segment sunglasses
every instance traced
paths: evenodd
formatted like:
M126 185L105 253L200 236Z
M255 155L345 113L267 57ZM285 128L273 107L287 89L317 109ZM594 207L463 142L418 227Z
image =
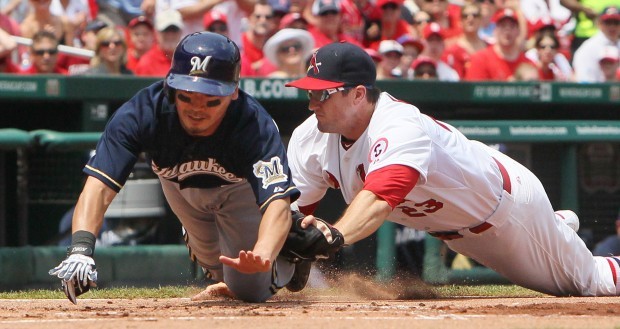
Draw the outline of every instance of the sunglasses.
M437 0L425 0L426 3L429 3L437 1ZM438 0L439 3L440 2L444 2L447 0Z
M103 47L109 47L111 45L117 46L121 46L124 45L123 41L102 41L100 45Z
M478 3L483 3L487 2L493 4L494 4L494 0L477 0Z
M279 53L287 53L289 52L291 48L295 51L297 52L300 51L302 47L301 43L296 43L280 47L278 50Z
M33 51L32 51L35 55L42 56L47 53L47 54L51 55L55 55L58 53L58 49L54 48L52 49L33 49Z
M432 21L429 19L425 19L423 20L414 20L414 25L418 25L430 23Z
M330 10L323 12L318 15L324 17L326 16L331 15L338 15L339 12L334 10Z
M214 25L210 27L209 26L209 31L212 32L224 32L228 31L228 29L226 25Z
M256 19L260 19L263 18L267 20L269 20L274 18L274 15L273 14L269 15L253 14L253 15Z
M436 70L432 69L416 69L418 70L414 70L414 76L419 77L423 77L421 76L428 75L433 77L437 76L437 74Z
M339 87L337 88L332 88L324 90L316 91L318 90L308 90L307 93L308 97L310 101L319 102L323 102L327 100L331 95L341 91L344 91L346 89L343 87Z
M550 49L554 50L558 48L558 46L556 45L538 45L537 48L540 49Z
M620 25L620 20L616 20L612 19L610 20L606 20L602 22L606 25Z
M464 13L460 16L464 19L471 17L474 18L478 18L482 15L479 13Z

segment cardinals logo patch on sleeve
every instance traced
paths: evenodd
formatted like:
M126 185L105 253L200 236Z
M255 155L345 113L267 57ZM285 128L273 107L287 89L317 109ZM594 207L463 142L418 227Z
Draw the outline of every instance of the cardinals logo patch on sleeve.
M253 165L254 171L254 175L258 178L262 180L262 186L265 190L269 185L285 182L287 181L288 177L284 172L284 169L281 163L281 159L277 156L271 158L268 162L262 161L257 162Z

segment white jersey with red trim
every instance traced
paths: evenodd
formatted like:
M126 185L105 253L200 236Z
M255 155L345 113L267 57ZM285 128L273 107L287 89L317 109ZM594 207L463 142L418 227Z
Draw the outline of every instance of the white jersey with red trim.
M318 131L316 119L313 115L295 130L289 142L288 155L293 181L302 194L296 202L301 207L313 205L321 200L329 187L341 189L345 201L350 204L363 187L366 175L390 165L408 166L418 171L420 175L417 183L389 215L388 220L426 231L443 240L453 250L471 258L499 273L511 281L524 287L552 295L597 296L620 294L620 257L594 257L583 241L554 210L539 179L528 169L509 157L481 143L469 140L453 127L422 114L415 106L398 101L386 93L382 93L366 130L358 140L345 148L339 134L326 134ZM387 175L384 183L387 191L391 184ZM578 221L577 215L572 213L573 220Z
M297 203L303 206L319 202L328 187L341 189L345 201L348 205L362 188L366 174L390 165L404 165L415 169L421 174L418 183L406 196L404 202L397 206L388 219L418 229L430 231L445 231L474 226L489 217L497 207L502 189L502 176L490 153L492 149L481 143L469 140L455 128L421 113L415 106L399 101L384 91L380 97L367 130L350 148L345 149L340 140L340 135L318 132L316 117L312 116L296 129L289 143L288 154L294 181L302 193Z

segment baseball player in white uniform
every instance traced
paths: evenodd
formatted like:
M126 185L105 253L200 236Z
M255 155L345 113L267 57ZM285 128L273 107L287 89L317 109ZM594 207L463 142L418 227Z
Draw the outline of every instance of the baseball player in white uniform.
M618 283L620 257L594 257L576 233L565 221L578 225L578 217L571 211L554 211L541 183L533 173L511 158L479 142L470 140L453 127L423 114L414 106L398 100L375 87L376 72L372 59L359 47L346 43L334 43L321 48L313 55L307 76L287 85L309 91L309 109L315 113L295 130L289 143L288 156L294 182L302 194L295 204L307 215L302 226L316 224L316 219L310 215L329 187L340 189L349 207L332 228L343 235L345 244L352 244L370 235L386 220L424 231L445 241L450 248L496 271L518 285L541 292L558 296L597 296L616 295L620 292Z

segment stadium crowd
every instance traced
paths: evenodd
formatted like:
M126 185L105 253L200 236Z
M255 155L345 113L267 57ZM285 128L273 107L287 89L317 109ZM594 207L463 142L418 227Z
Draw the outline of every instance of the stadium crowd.
M470 80L522 81L535 80L589 82L607 82L620 80L619 58L620 40L620 0L169 0L0 0L0 72L13 74L128 75L162 77L167 73L174 48L185 34L206 30L226 35L238 44L242 54L242 77L269 77L294 78L302 76L314 50L331 42L346 40L364 47L377 63L378 79L436 79L444 81Z

